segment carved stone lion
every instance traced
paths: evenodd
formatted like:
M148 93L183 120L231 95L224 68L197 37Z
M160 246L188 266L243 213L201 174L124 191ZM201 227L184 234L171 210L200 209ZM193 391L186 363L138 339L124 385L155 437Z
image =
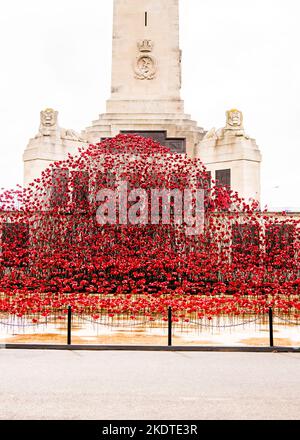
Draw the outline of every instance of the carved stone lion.
M61 129L61 137L62 139L79 141L82 142L87 142L87 140L83 138L80 134L75 131L71 129Z
M52 127L56 125L57 125L58 113L58 112L50 108L48 108L45 110L40 112L40 122L42 127Z
M47 108L47 109L40 112L40 123L39 132L37 136L35 137L50 136L56 135L56 133L58 125L58 112L50 108Z
M243 113L236 109L233 109L226 112L226 129L243 129Z
M226 126L224 129L224 135L231 135L239 137L243 137L247 139L251 139L250 138L249 136L245 134L243 123L243 113L240 111L236 109L232 109L226 112Z
M213 128L209 131L208 131L203 140L214 140L216 141L225 137L243 137L247 139L251 138L247 135L245 133L243 125L243 113L236 109L231 109L233 110L226 111L226 126L217 130Z
M40 112L40 126L38 135L35 137L51 136L55 137L57 141L58 140L62 139L75 141L82 142L88 142L82 136L75 131L71 129L64 129L59 127L58 122L58 112L48 107L47 109Z

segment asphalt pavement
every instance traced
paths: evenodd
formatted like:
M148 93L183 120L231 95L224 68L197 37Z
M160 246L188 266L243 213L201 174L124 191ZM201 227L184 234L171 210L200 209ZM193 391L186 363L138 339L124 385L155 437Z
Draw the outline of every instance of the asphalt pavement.
M88 352L9 350L2 349L0 353L0 371L1 375L0 396L0 419L66 419L130 420L141 419L165 420L185 419L199 420L222 419L300 419L300 354L282 353L236 353L134 352Z

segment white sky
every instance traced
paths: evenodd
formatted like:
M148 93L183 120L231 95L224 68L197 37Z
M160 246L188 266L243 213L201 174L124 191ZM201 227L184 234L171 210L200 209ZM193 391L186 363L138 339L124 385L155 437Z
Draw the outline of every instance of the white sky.
M181 47L183 51L183 82L182 97L185 101L185 110L205 129L225 126L225 110L235 107L243 111L246 132L257 140L263 154L262 187L263 202L274 207L300 207L299 193L300 185L300 137L298 132L300 113L300 63L299 53L300 31L299 20L300 0L181 0ZM110 85L112 18L112 0L0 0L0 112L1 120L0 157L0 187L12 187L23 180L22 154L29 139L37 133L39 124L39 112L46 107L52 107L59 111L60 126L80 131L91 124L105 109L105 100L109 97Z

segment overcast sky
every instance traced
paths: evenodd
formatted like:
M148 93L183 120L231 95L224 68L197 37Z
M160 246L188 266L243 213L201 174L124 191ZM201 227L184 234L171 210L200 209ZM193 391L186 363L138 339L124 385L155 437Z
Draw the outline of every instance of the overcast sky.
M225 126L225 110L235 107L243 111L246 132L257 140L263 155L262 180L262 202L274 207L300 207L299 193L300 185L300 138L299 134L300 104L300 67L299 54L300 28L299 24L300 2L295 0L181 0L181 47L183 51L183 82L182 97L185 101L185 110L205 129ZM39 111L47 107L52 107L59 111L60 126L80 131L91 124L105 109L105 100L109 97L111 61L112 11L113 0L0 0L1 9L0 20L0 112L1 118L0 159L0 187L12 187L23 180L22 154L29 139L37 133L39 125Z

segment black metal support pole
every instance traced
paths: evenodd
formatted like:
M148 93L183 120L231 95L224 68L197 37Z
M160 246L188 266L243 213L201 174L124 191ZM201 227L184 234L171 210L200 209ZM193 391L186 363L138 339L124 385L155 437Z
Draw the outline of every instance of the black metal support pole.
M68 306L68 320L67 337L67 344L70 345L71 345L71 331L72 315L72 311L71 306Z
M171 347L172 345L172 309L170 306L168 309L168 346Z
M273 311L271 307L269 309L269 323L270 339L270 347L274 347L273 329Z

